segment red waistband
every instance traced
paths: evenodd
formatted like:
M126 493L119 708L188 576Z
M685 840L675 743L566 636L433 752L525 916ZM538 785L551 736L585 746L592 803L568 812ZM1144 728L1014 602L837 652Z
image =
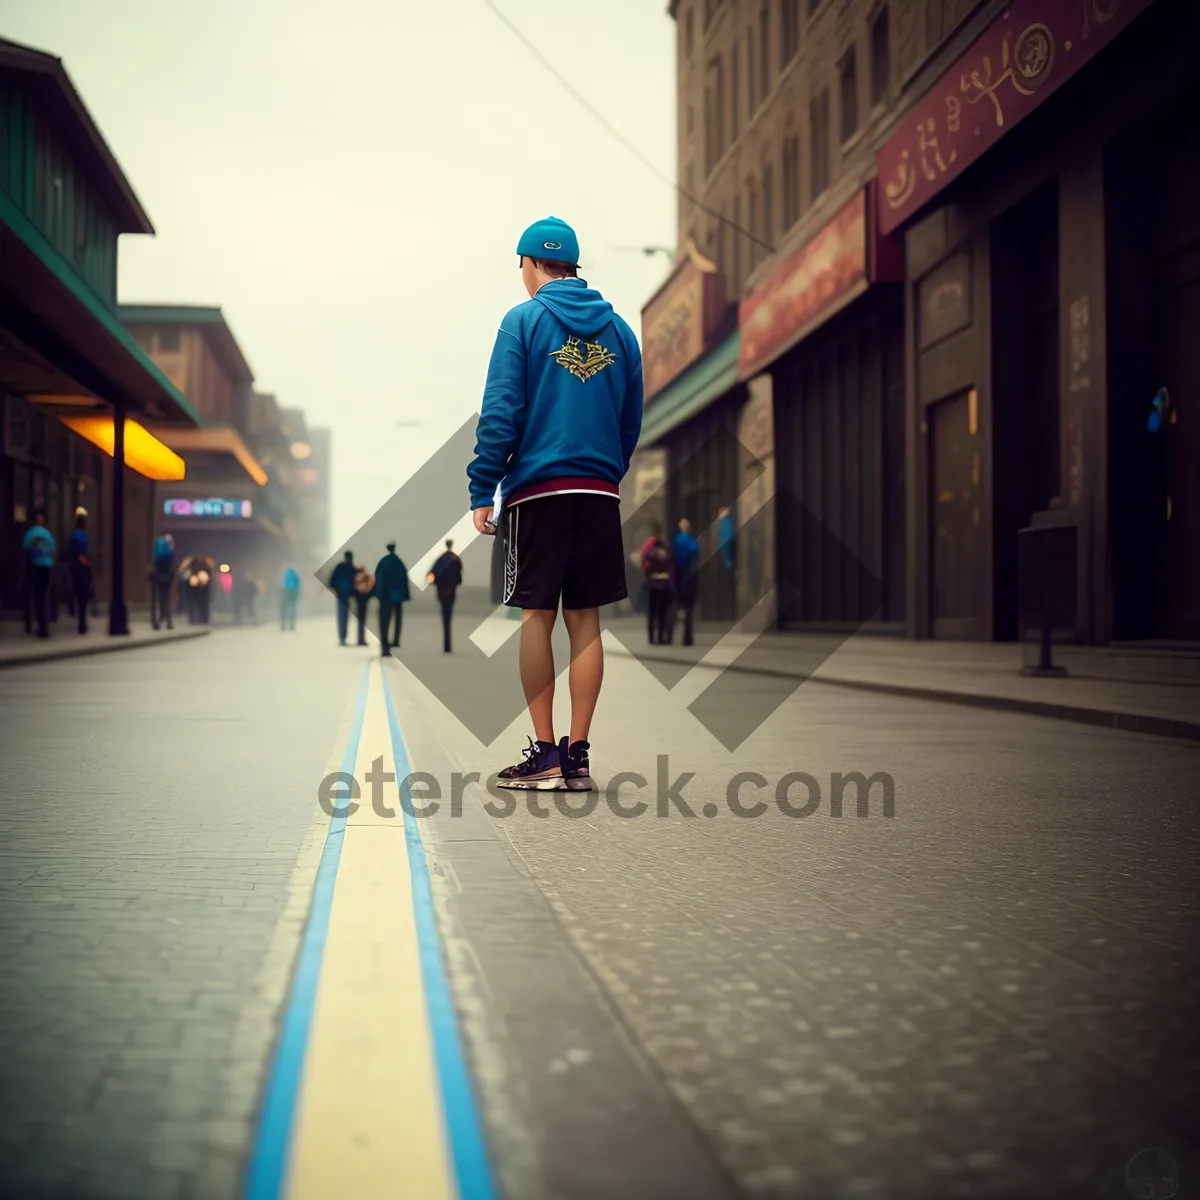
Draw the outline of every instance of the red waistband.
M606 480L583 477L563 477L540 482L521 489L503 501L506 508L530 499L553 495L574 494L595 494L611 496L619 500L619 486Z

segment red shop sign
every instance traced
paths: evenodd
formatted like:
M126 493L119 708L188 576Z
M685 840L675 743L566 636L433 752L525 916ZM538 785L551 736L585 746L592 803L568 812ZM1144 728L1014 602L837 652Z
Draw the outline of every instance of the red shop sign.
M895 230L1117 36L1153 0L1015 0L911 113L878 154L880 233L887 234Z

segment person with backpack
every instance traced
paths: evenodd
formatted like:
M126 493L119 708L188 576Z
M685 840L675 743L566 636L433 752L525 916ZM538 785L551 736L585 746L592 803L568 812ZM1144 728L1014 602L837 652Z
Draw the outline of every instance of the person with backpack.
M510 310L501 322L489 364L473 460L467 471L475 529L490 536L504 519L504 604L521 612L520 674L534 732L522 761L499 772L498 786L512 788L591 790L588 734L604 676L599 610L628 596L619 489L640 436L643 404L642 355L633 332L608 301L578 276L579 246L575 232L558 217L535 221L521 236L515 249L528 300ZM552 635L560 604L570 641L571 728L569 736L556 742L553 726L555 675Z
M453 552L453 539L447 539L445 543L445 551L434 563L427 577L427 583L434 584L441 609L443 628L444 653L451 653L451 617L457 590L462 582L462 563L458 555Z
M282 582L281 627L282 631L294 631L301 583L299 574L294 568L289 566L284 572ZM253 581L247 581L252 587Z
M410 596L407 567L395 552L395 542L387 544L387 552L377 565L375 576L375 589L379 600L381 653L386 658L393 647L399 648L401 640L403 604L409 600ZM393 625L395 637L392 641Z
M177 574L177 561L173 536L165 533L157 539L153 550L152 561L152 576L154 592L154 604L152 610L152 626L157 631L164 620L168 630L172 629L172 586Z
M673 561L670 549L657 534L643 548L642 563L648 598L648 636L650 645L671 644L672 638L670 619L674 594Z

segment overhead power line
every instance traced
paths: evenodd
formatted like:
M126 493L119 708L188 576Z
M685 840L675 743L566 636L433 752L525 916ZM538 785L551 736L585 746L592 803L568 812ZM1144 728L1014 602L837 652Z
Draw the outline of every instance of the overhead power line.
M494 0L482 0L486 5L526 48L529 52L592 117L663 183L708 215L766 249L770 253L774 253L774 247L755 234L706 205L665 174L579 92L577 88L566 78L513 21L503 13Z

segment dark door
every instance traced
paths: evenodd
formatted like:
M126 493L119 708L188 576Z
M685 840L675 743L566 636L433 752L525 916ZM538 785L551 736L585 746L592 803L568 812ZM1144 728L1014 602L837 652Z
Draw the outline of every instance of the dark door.
M928 409L931 518L931 575L932 631L935 638L954 640L982 640L987 637L981 607L981 480L982 448L978 434L977 412L970 392L963 392Z
M1164 508L1162 596L1164 608L1164 631L1168 639L1200 640L1200 239L1174 258L1173 262L1163 270L1161 294L1165 305L1164 375L1170 398L1170 411L1162 433L1166 500Z

